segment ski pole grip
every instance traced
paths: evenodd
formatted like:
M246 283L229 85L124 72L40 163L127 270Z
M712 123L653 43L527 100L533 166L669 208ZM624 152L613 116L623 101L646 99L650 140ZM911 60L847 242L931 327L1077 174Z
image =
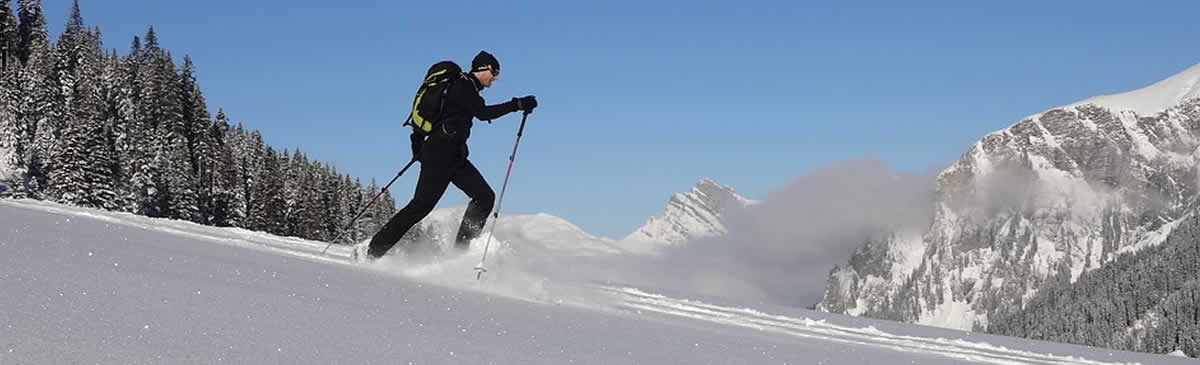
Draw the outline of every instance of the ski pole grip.
M519 128L518 135L518 136L522 136L523 134L523 130L526 124L526 122L528 115L532 112L526 111L523 114L521 123Z

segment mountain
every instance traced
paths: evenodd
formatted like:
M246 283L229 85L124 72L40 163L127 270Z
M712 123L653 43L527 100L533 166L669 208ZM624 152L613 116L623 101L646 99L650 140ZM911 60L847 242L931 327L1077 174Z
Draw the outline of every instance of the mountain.
M671 197L663 214L649 219L644 225L630 234L621 241L623 246L635 248L670 246L680 244L690 239L714 236L726 233L726 227L723 218L730 209L737 209L758 203L737 194L731 187L719 184L705 177L695 184L690 191L675 194Z
M755 200L746 199L738 194L729 186L720 184L708 178L702 178L687 192L673 194L663 214L649 219L647 223L619 241L591 234L567 220L547 213L503 215L497 221L496 238L526 246L533 245L541 249L574 256L589 256L625 253L651 253L664 247L681 244L690 239L715 236L726 233L724 217L732 209L738 209L757 204ZM406 241L436 242L447 249L456 231L465 207L437 209L413 229L414 233L406 237Z
M978 140L960 159L937 175L935 216L927 226L899 228L865 244L848 261L831 272L825 296L817 306L820 310L964 329L987 329L994 314L1019 312L1040 290L1059 279L1073 284L1082 275L1109 265L1123 255L1162 244L1188 215L1198 189L1197 167L1200 155L1200 63L1155 84L1132 92L1094 97L1036 114Z
M1171 224L1175 226L1162 244L1142 248L1134 254L1124 255L1098 269L1084 273L1071 283L1066 275L1057 276L1018 310L1000 311L992 315L987 331L996 334L1144 352L1167 353L1177 352L1200 357L1200 272L1200 210L1194 199L1184 218Z
M319 254L325 243L225 228L33 201L0 199L0 292L21 294L0 296L0 364L297 364L379 364L402 363L437 364L652 364L675 363L752 364L777 363L873 364L882 363L959 364L1041 363L1070 365L1145 364L1188 364L1191 359L1101 349L934 328L788 308L751 306L731 298L722 302L665 296L631 286L617 286L592 280L561 282L556 278L581 271L574 264L550 276L528 274L509 265L517 258L498 251L496 265L478 282L472 269L481 252L474 247L465 256L428 265L385 258L372 266L349 263L347 246L336 246L326 255ZM606 264L587 275L613 270Z

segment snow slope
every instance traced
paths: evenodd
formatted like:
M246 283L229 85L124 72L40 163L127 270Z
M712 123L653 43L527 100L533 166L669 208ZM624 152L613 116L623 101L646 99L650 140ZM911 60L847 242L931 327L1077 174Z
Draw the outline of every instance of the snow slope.
M574 282L575 295L530 285L537 273L516 271L506 263L522 263L504 249L494 253L497 260L483 281L475 281L469 266L455 267L457 261L473 262L480 250L425 267L454 268L432 276L412 272L419 266L392 256L375 265L361 266L345 262L346 248L336 247L329 257L316 254L324 244L255 233L28 201L0 200L0 339L0 364L94 363L99 364L211 364L215 363L362 364L384 363L417 364L631 364L696 363L874 364L883 363L956 364L967 363L1006 364L1184 364L1186 359L1038 342L784 308L748 308L732 299L704 302L666 297L626 285Z
M1093 97L1081 101L1051 109L1065 109L1083 105L1092 104L1118 112L1123 111L1131 111L1144 116L1151 116L1190 99L1200 98L1200 64L1196 64L1170 77L1143 88L1127 92Z

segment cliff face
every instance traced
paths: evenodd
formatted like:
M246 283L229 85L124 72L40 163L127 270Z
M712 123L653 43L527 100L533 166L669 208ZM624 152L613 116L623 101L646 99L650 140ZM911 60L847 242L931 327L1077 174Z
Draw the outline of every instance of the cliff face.
M986 327L990 313L1019 309L1053 276L1060 273L1073 280L1081 274L1104 266L1118 255L1161 243L1178 223L1197 192L1197 166L1200 150L1200 69L1199 64L1178 75L1138 91L1098 97L1035 115L980 139L959 161L938 174L935 214L927 229L921 232L895 232L867 243L849 262L831 272L825 296L817 307L822 310L964 329ZM1162 105L1169 105L1148 115L1147 110Z

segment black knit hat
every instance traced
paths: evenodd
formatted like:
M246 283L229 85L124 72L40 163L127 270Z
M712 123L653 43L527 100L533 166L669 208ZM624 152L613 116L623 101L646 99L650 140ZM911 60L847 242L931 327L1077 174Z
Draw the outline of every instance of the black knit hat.
M472 72L476 72L486 70L493 70L498 73L500 69L499 61L491 54L485 51L480 51L474 58L472 62Z

